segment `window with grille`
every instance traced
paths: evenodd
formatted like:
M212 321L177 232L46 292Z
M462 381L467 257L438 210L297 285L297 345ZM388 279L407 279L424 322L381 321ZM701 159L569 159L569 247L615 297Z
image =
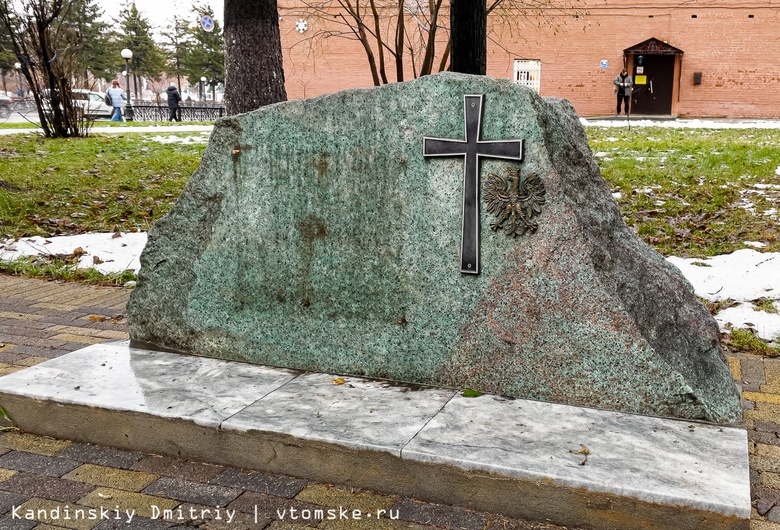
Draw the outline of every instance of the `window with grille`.
M541 74L541 60L514 60L514 83L522 85L531 88L538 93L540 92Z

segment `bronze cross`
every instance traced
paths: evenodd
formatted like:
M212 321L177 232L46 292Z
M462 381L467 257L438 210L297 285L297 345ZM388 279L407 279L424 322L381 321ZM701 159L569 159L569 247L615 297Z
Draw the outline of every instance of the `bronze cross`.
M480 269L479 256L479 157L486 157L522 161L523 155L523 140L511 140L481 141L481 132L484 95L464 95L465 121L465 140L433 138L424 137L423 156L465 156L464 175L461 245L461 274L479 274Z

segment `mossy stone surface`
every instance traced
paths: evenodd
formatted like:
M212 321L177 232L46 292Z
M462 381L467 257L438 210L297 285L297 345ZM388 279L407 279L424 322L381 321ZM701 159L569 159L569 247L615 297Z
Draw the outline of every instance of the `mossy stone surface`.
M681 274L627 228L587 145L582 128L569 102L541 97L508 81L447 73L374 89L346 91L309 100L286 102L218 121L203 160L171 213L154 226L142 258L142 269L128 309L132 339L193 354L295 368L475 389L487 392L639 413L732 423L740 420L740 402L719 344L719 329ZM513 238L491 230L483 202L481 209L481 275L459 273L463 164L462 158L425 159L422 150L423 137L464 138L463 96L485 94L482 140L524 139L524 162L483 160L480 177L515 169L541 176L547 194L536 232Z

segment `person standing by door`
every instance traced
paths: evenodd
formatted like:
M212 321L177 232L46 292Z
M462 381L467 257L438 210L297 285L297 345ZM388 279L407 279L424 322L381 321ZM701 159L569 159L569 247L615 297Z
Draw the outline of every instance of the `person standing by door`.
M617 102L616 115L620 116L621 108L621 102L623 103L624 111L627 116L629 112L629 100L633 84L633 80L625 67L618 76L613 81L614 86L617 97Z

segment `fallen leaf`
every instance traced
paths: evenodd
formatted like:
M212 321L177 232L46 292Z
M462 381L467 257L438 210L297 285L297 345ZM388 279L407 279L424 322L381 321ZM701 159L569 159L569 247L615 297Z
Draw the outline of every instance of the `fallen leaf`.
M93 322L103 322L107 320L107 317L99 315L90 315L89 314L88 319Z
M485 393L470 388L466 388L461 394L461 396L469 398L473 398L482 396Z
M93 264L98 265L104 263L104 261L100 258L97 256L93 256Z
M340 377L333 380L332 379L332 383L335 385L341 385L345 384L346 380L344 378Z
M579 454L584 455L584 460L580 463L583 467L586 463L588 459L588 455L590 455L591 454L589 449L584 444L580 444L580 449L576 450L570 450L569 452L573 454Z
M113 233L112 238L113 239L122 237L121 233L118 231L117 231Z

